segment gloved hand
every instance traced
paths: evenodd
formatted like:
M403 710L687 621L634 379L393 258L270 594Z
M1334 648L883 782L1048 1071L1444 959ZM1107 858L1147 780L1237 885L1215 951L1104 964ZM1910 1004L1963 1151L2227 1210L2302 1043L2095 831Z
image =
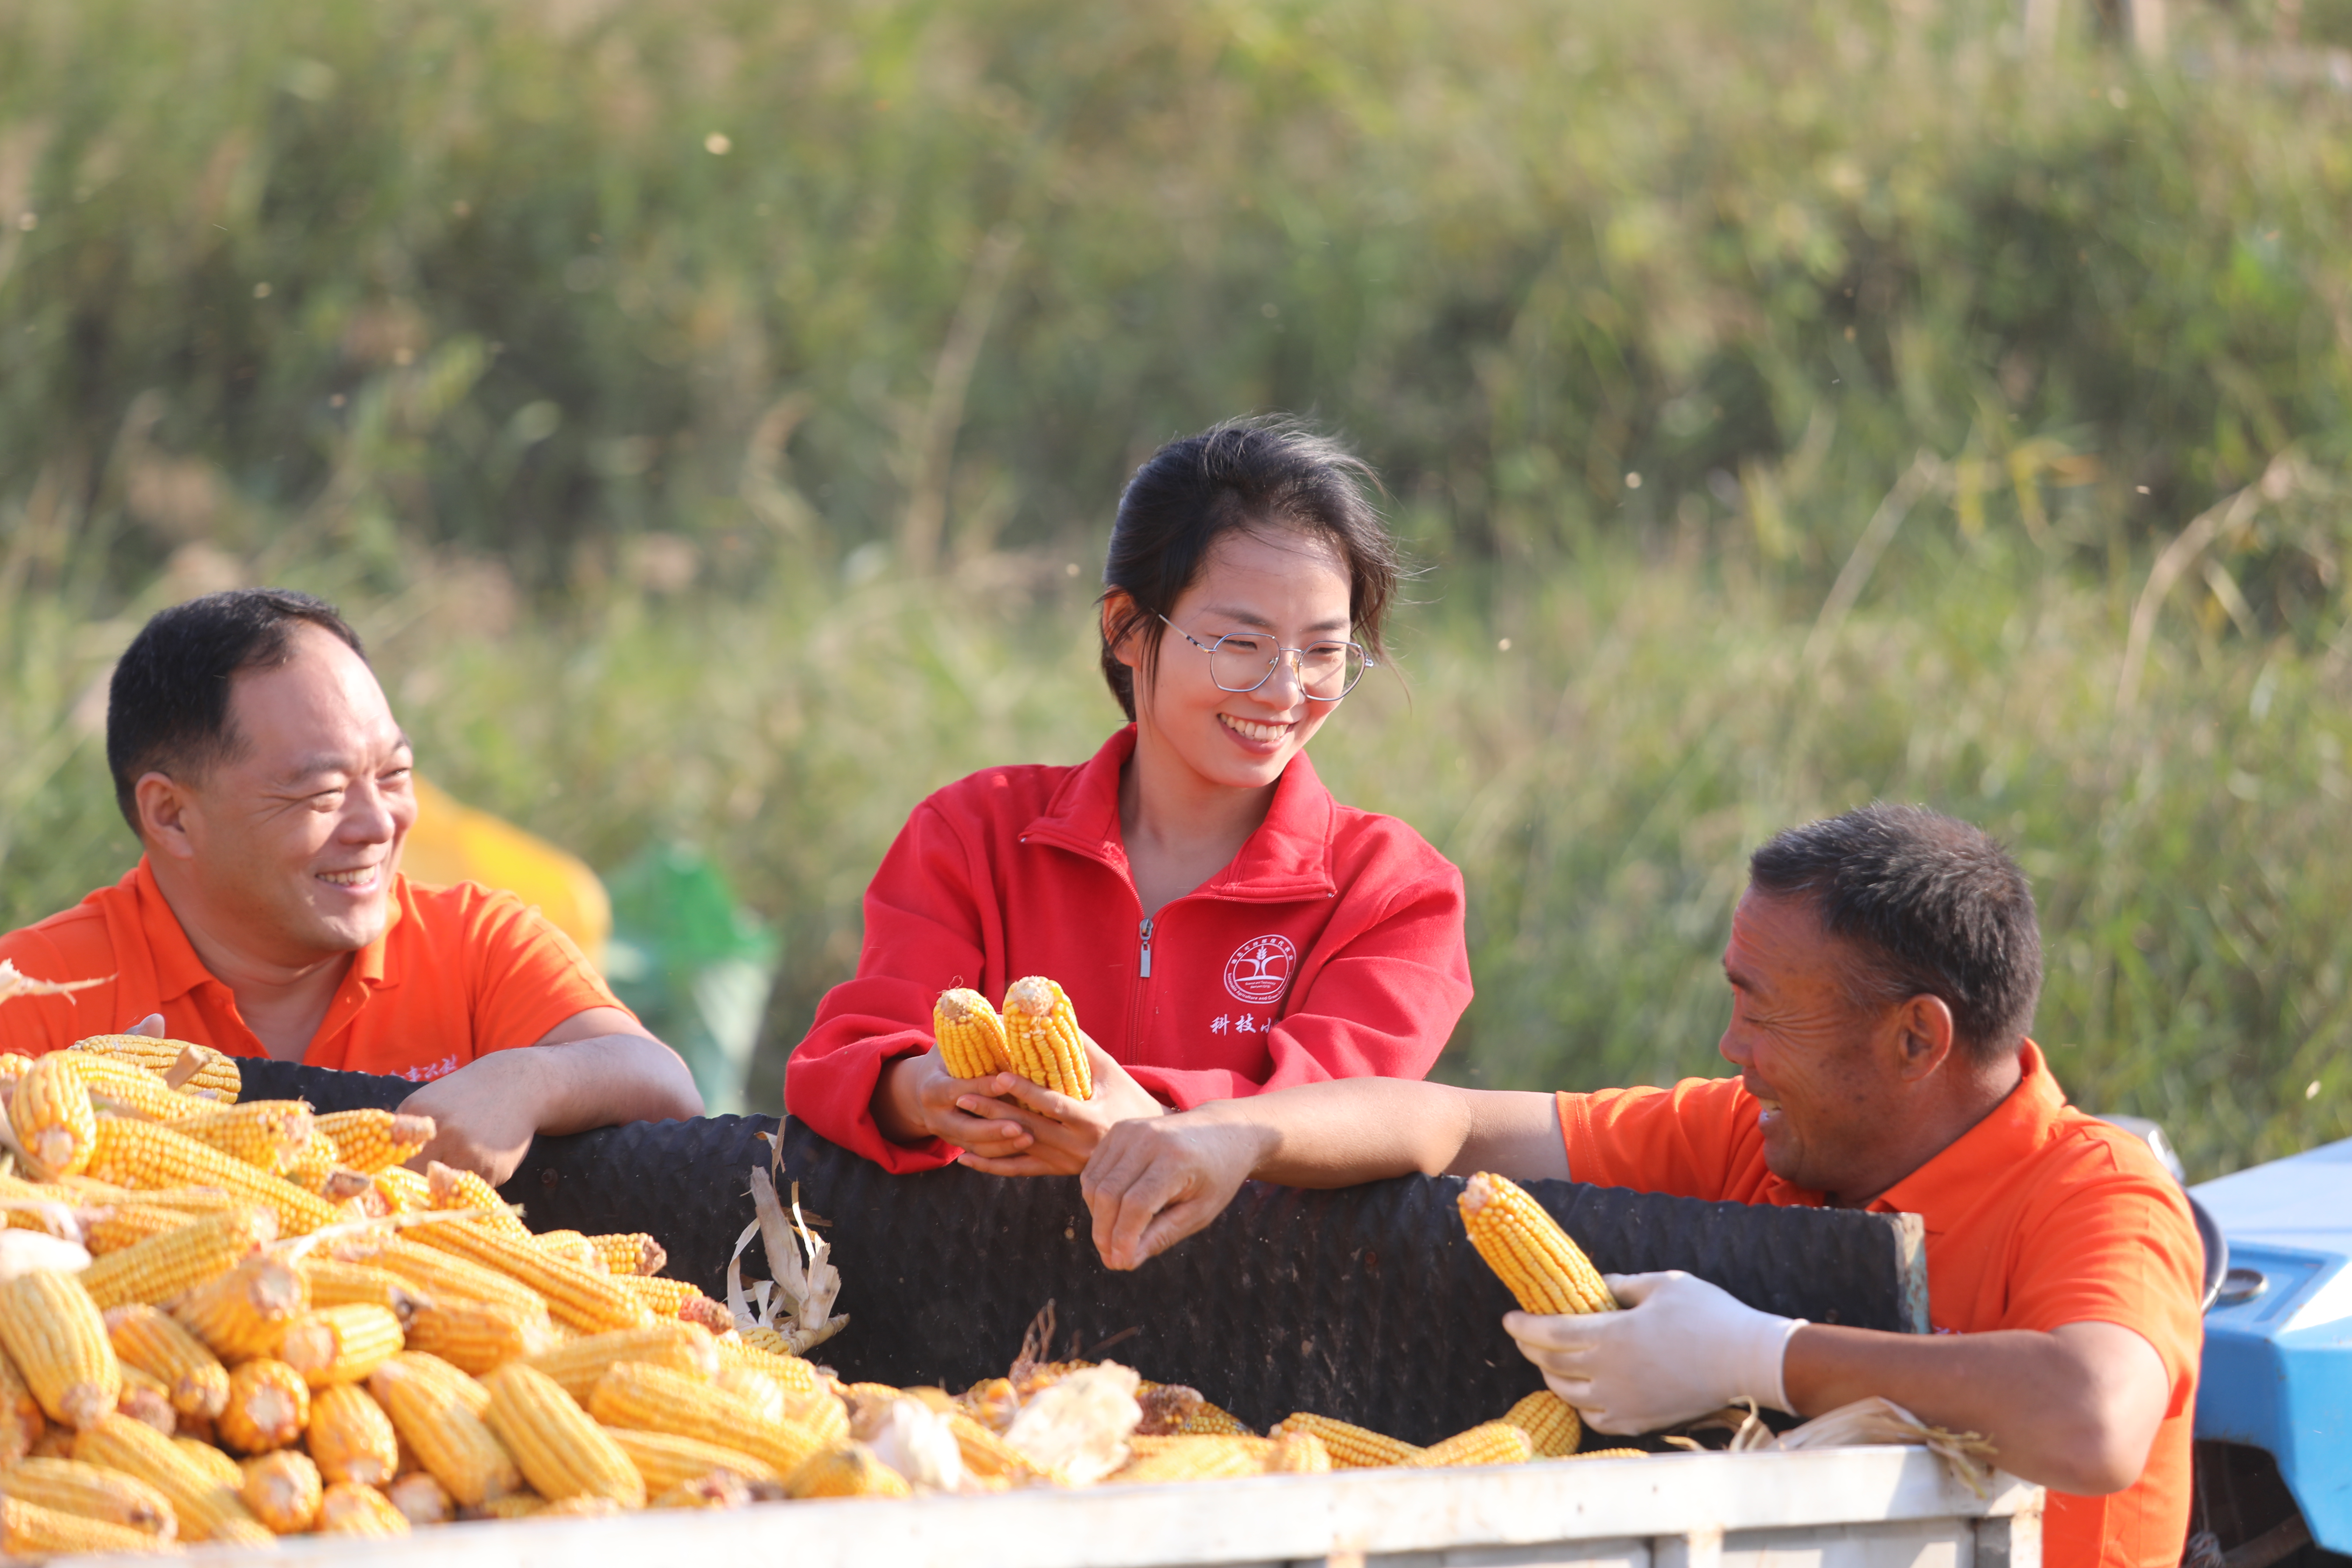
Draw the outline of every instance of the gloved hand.
M1781 1374L1786 1343L1805 1321L1772 1315L1747 1307L1719 1288L1680 1270L1603 1277L1625 1311L1552 1316L1514 1311L1503 1322L1555 1393L1581 1412L1587 1424L1597 1431L1623 1434L1652 1431L1701 1416L1744 1397L1781 1411L1790 1411Z

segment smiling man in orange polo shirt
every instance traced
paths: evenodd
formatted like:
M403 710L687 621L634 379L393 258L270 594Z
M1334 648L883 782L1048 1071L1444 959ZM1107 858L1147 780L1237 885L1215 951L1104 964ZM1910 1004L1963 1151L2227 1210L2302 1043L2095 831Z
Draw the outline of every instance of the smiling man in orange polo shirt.
M2200 1342L2201 1249L2184 1195L2141 1142L2069 1106L2027 1032L2042 978L2039 937L2026 879L2000 847L1972 826L1920 809L1874 806L1783 834L1757 852L1724 958L1734 1009L1719 1049L1741 1077L1587 1094L1476 1091L1430 1083L1364 1079L1314 1085L1113 1128L1083 1178L1099 1249L1112 1267L1130 1268L1208 1223L1249 1176L1307 1187L1339 1185L1410 1173L1494 1171L1748 1203L1865 1207L1925 1216L1933 1337L1877 1332L1770 1316L1681 1272L1610 1278L1627 1311L1580 1317L1507 1316L1506 1324L1551 1386L1603 1432L1654 1431L1744 1397L1806 1416L1881 1394L1935 1425L1989 1435L2006 1469L2051 1488L2044 1560L2055 1568L2171 1568L2181 1557L2189 1512L2190 1433Z
M439 1134L424 1154L505 1181L538 1133L698 1115L703 1107L684 1063L623 1007L570 939L514 896L464 883L442 889L413 886L398 871L401 846L415 816L411 751L351 628L320 599L260 588L208 595L155 616L119 661L109 693L108 752L120 805L145 850L132 871L68 910L0 938L0 956L38 980L108 980L74 994L19 1001L0 1013L0 1050L38 1055L89 1035L139 1028L230 1053L408 1078L423 1085L400 1108L436 1118Z

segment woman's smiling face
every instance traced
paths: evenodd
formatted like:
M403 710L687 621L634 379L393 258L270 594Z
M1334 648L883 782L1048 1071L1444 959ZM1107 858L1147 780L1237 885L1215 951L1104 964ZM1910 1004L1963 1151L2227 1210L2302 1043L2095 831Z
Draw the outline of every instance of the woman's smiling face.
M1140 730L1163 746L1170 761L1205 783L1236 789L1271 785L1338 704L1306 698L1287 655L1265 684L1250 693L1222 690L1212 677L1210 658L1182 636L1163 626L1156 660L1145 670L1146 641L1131 635L1118 654L1136 672L1136 707ZM1202 572L1169 611L1168 620L1205 647L1232 632L1266 634L1286 648L1350 637L1350 582L1345 561L1330 544L1309 531L1277 526L1263 531L1245 529L1225 533L1211 547Z

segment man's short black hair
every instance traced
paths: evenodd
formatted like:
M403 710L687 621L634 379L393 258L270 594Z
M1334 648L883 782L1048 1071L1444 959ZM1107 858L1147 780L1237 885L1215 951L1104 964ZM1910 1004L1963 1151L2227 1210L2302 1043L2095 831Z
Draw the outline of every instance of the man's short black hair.
M1981 1062L2014 1050L2031 1026L2042 975L2036 910L2027 878L2001 845L1979 828L1923 807L1876 804L1782 832L1751 858L1751 885L1760 892L1810 902L1828 932L1853 944L1861 960L1854 980L1858 1002L1880 1005L1933 994L1952 1010L1958 1043Z
M235 753L240 742L229 721L232 679L241 671L281 668L292 656L295 628L306 623L331 633L364 658L361 638L329 603L306 594L258 587L212 594L163 610L149 620L116 665L110 684L106 749L120 808L136 833L139 827L134 785L144 773L154 771L193 779Z

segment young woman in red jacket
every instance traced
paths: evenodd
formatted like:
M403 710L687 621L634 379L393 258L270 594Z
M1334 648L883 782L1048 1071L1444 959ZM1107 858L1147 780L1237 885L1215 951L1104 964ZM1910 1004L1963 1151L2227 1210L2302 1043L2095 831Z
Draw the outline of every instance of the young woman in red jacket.
M1003 1175L1075 1173L1112 1122L1324 1079L1425 1075L1471 998L1460 872L1401 821L1339 805L1319 783L1303 749L1382 650L1381 623L1398 573L1393 543L1363 492L1370 470L1335 443L1281 422L1236 421L1165 446L1137 471L1120 497L1100 601L1103 673L1131 721L1084 765L992 767L941 789L919 805L870 883L857 975L829 992L786 1069L787 1107L820 1133L901 1173L955 1161ZM1091 1042L1095 1098L1078 1103L1015 1078L958 1079L947 1074L931 1037L934 998L961 984L994 998L1030 973L1059 982Z

